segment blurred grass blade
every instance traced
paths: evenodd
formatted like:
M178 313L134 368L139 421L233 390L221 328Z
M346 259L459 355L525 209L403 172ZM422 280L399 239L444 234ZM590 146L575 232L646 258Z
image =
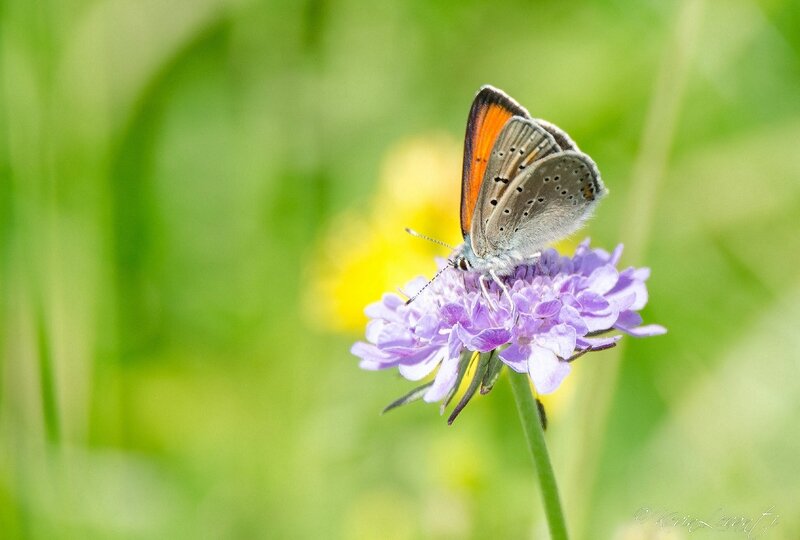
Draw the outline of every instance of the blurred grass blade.
M37 310L37 330L38 354L40 377L40 388L45 429L48 440L54 443L58 442L60 438L60 430L56 395L54 370L52 352L43 309L40 304Z
M673 144L676 126L680 116L689 75L696 51L696 44L703 28L704 0L684 0L677 6L671 35L665 46L661 63L650 102L639 151L631 175L633 180L628 193L626 217L623 221L621 231L625 241L625 257L633 263L640 263L646 253L652 232L656 206ZM577 456L577 463L570 467L572 476L568 484L574 499L569 502L575 526L575 538L589 538L593 507L592 500L596 491L603 445L623 354L622 348L618 347L615 354L606 359L602 368L594 367L590 386L582 397L582 407L586 411L584 425L580 427L583 451Z

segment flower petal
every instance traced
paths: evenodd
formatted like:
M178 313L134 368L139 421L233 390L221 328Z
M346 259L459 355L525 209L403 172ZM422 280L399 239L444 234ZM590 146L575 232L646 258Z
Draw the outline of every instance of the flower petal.
M562 304L560 300L555 299L553 300L545 301L538 304L533 311L533 315L536 317L545 318L552 317L559 313Z
M604 331L612 328L618 318L618 311L614 310L610 310L605 314L584 314L583 319L587 327L589 332L595 332Z
M634 328L620 328L618 329L634 337L648 337L665 334L667 331L665 327L655 324L641 326Z
M401 363L398 365L398 369L404 378L414 381L419 380L430 374L436 367L442 359L443 354L440 349L433 349L430 354L417 362L405 364Z
M590 290L586 290L579 293L576 298L579 303L580 303L582 310L593 312L604 312L609 309L609 302L601 295Z
M413 329L414 334L418 337L425 340L429 340L437 334L440 326L439 318L433 314L426 314L416 324Z
M393 348L407 348L415 346L415 341L408 328L396 323L390 323L384 325L377 337L376 345L385 350L389 350Z
M560 324L553 327L547 332L536 337L536 344L551 351L561 358L567 358L572 355L576 344L576 333L574 328L566 324Z
M384 320L380 319L373 319L367 323L365 335L366 339L371 343L377 343L379 335L382 331L385 324L386 324Z
M534 345L531 348L531 355L528 362L528 371L536 389L539 394L549 394L556 390L571 369L569 363L565 362L560 362L554 353L548 349Z
M615 336L601 337L584 337L576 339L576 347L582 349L588 347L603 349L611 347L621 339L622 335L613 335Z
M460 326L458 328L459 336L467 348L474 351L484 352L488 352L508 343L511 337L511 333L508 329L502 328L489 328L482 330L474 334L470 331Z
M610 291L617 282L619 275L617 270L611 266L601 266L592 272L588 279L588 286L589 290L602 295Z
M441 364L434 380L433 384L426 392L422 398L427 402L434 402L439 401L445 397L452 388L456 381L458 372L459 361L461 357L461 343L454 331L449 340L447 355Z
M618 244L610 256L608 263L616 267L622 255L623 249L623 244Z
M356 342L351 348L351 353L360 358L361 358L360 366L362 369L373 370L382 369L388 367L392 367L398 363L397 359L381 350L373 344L361 342Z
M511 345L499 353L500 359L514 371L522 373L528 371L528 362L531 352L530 346L515 344Z
M464 305L452 302L447 304L446 304L440 309L439 313L443 320L444 324L451 326L455 325L457 323L464 323L469 320L468 313Z
M641 325L642 321L642 317L638 312L632 311L625 311L620 313L615 326L618 328L632 328Z

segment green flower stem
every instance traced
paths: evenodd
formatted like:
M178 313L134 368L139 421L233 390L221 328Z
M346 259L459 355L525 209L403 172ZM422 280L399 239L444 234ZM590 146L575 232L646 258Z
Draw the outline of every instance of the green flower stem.
M540 420L538 409L532 394L527 373L519 373L507 369L523 428L533 459L540 486L551 538L553 540L567 540L568 536L555 478L545 443L544 434Z

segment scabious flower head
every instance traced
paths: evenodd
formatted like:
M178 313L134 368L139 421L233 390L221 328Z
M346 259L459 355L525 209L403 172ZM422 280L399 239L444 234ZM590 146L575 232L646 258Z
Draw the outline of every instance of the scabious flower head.
M496 283L488 282L488 299L479 286L479 275L449 267L444 259L437 262L443 273L409 304L395 294L384 294L381 301L368 305L365 311L370 320L366 329L366 342L355 343L350 351L361 359L360 366L367 370L395 368L408 380L421 380L439 368L434 379L407 396L433 402L450 399L460 381L472 356L464 352L485 353L484 373L475 373L482 378L494 359L497 371L504 365L518 372L528 373L538 393L545 394L555 391L570 370L570 362L579 355L613 346L622 335L602 335L615 330L638 337L662 334L666 329L657 325L642 326L641 311L648 299L645 283L650 269L629 267L621 271L616 267L623 250L621 244L611 254L601 249L591 249L588 240L579 245L573 257L562 257L553 249L545 250L534 264L519 266L512 275L502 278L510 294L510 299ZM416 278L406 286L405 291L415 292L425 285L425 278Z

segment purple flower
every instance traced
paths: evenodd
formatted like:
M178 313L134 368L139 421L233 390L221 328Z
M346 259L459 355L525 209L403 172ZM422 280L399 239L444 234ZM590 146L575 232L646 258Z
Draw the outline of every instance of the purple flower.
M421 380L439 368L433 381L417 389L389 407L422 397L426 402L449 401L473 356L464 352L484 353L474 380L481 378L482 392L488 391L502 366L528 373L538 393L545 394L555 391L570 370L570 361L579 355L614 346L620 335L601 335L613 330L640 337L662 334L667 330L657 325L642 326L640 311L648 299L645 282L649 276L649 269L631 267L621 271L616 267L622 251L621 244L611 253L590 247L587 239L577 249L573 258L562 257L553 249L545 250L535 264L519 266L512 275L503 278L511 300L496 283L488 282L488 300L478 284L479 275L446 267L437 279L409 305L395 294L385 294L381 301L369 305L365 311L370 319L366 331L366 342L356 342L350 351L361 359L360 367L375 370L396 367L406 379ZM425 285L425 278L418 278L407 284L406 291L417 291ZM447 265L446 260L438 260L441 269Z

